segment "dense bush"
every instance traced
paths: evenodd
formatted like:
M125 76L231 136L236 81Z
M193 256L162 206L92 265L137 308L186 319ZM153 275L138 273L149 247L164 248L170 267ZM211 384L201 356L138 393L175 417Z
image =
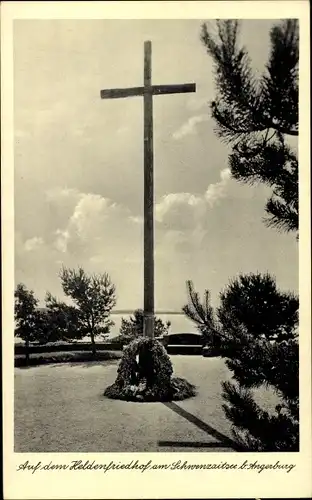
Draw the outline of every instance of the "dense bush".
M133 314L129 319L122 318L121 323L119 339L124 345L129 344L133 340L144 335L143 329L144 321L144 311L141 309L136 309ZM171 325L170 321L164 323L161 318L154 316L154 337L160 337L168 333Z
M172 378L173 370L171 361L166 351L159 341L148 338L142 337L132 341L125 349L119 366L115 383L104 391L104 395L113 399L118 399L138 401L165 401L175 399L183 399L195 395L195 387L183 379L176 379Z
M274 278L267 274L251 274L241 275L234 279L220 295L220 304L215 313L209 304L200 304L198 297L192 286L188 288L193 291L188 306L183 309L200 329L204 329L206 324L211 344L218 355L224 358L226 364L233 374L233 382L222 382L224 403L223 408L227 417L233 424L233 433L237 441L250 451L299 451L299 386L298 297L291 293L282 292L277 288ZM279 397L280 403L272 414L265 411L255 402L252 390L261 386L270 386Z

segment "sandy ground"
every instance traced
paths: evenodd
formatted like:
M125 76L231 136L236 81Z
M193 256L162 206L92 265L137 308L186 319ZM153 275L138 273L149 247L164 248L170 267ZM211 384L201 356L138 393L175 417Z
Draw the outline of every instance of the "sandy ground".
M104 389L115 380L118 361L99 363L49 365L24 369L15 368L15 452L149 452L234 451L226 439L230 435L230 424L225 417L222 408L221 381L231 378L229 372L220 358L204 358L197 356L178 356L172 356L175 376L185 377L197 386L198 392L197 397L177 403L139 403L110 400L103 396Z

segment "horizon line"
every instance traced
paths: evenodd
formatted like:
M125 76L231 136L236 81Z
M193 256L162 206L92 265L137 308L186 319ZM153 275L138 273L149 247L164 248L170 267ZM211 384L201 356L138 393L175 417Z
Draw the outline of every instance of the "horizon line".
M156 310L154 314L163 315L184 315L184 313L183 311L171 310ZM137 309L141 309L139 308L134 308L132 309L126 309L112 310L110 313L110 315L114 315L129 314L133 314ZM45 307L40 307L37 309L43 310L48 309Z

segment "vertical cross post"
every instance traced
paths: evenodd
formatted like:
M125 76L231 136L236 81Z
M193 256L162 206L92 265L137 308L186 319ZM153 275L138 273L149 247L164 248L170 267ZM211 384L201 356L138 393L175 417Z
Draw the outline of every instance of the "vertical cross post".
M153 96L151 86L151 42L147 40L144 44L144 312L143 335L152 338L154 337L154 213L154 190L153 157Z

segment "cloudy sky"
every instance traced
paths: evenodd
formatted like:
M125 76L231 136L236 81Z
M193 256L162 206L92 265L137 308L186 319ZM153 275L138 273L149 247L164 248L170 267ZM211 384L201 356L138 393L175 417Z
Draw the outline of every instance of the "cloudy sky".
M15 20L14 32L15 208L15 281L27 284L42 302L47 290L63 299L58 274L61 265L73 267L80 265L88 272L108 272L117 287L117 309L130 309L143 306L143 101L141 97L117 100L100 100L100 90L106 88L140 86L143 81L143 42L151 39L153 48L153 84L197 82L197 93L154 97L155 206L155 309L180 310L186 300L185 280L192 279L200 292L208 288L216 305L219 291L239 272L268 271L275 275L281 288L297 290L297 244L293 235L279 234L262 223L268 190L264 186L248 187L231 179L227 167L228 149L215 135L208 104L215 94L211 61L199 39L201 20L148 20L35 20ZM270 21L242 21L242 41L250 51L255 71L262 71L268 55ZM174 331L192 328L182 316L171 318Z

